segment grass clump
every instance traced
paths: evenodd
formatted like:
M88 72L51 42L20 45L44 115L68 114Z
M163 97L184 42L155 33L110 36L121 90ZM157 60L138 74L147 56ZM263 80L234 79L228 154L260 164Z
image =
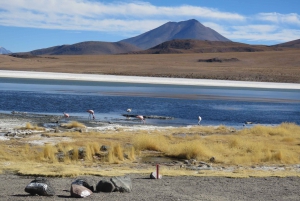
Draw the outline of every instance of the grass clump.
M76 121L72 121L72 122L65 124L62 125L62 127L64 127L68 129L75 128L86 128L86 126L85 125L81 123Z
M31 123L27 122L25 126L26 127L22 127L19 129L26 130L34 130L39 131L43 131L46 129L44 127L40 127L36 125L32 125Z

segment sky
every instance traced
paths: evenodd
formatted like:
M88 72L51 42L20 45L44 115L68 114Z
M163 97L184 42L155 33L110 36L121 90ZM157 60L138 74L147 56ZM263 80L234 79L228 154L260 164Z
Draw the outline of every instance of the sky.
M199 0L187 0L183 1L175 0L131 0L119 1L97 0L0 0L0 47L3 47L13 52L23 52L60 45L77 43L87 41L95 41L116 42L128 38L136 36L156 28L170 21L177 22L193 19L197 20L204 25L213 29L225 37L235 42L239 42L251 44L273 45L298 39L300 39L300 0Z

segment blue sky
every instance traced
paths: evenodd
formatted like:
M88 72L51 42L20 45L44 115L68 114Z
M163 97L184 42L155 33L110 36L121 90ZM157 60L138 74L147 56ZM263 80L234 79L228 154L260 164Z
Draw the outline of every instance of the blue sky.
M0 46L1 46L13 52L22 52L59 45L68 44L72 44L85 41L101 41L114 42L141 34L157 27L169 21L177 22L191 19L195 19L204 25L215 30L232 41L253 44L258 44L271 45L298 39L300 39L300 11L299 0L253 0L249 1L243 0L187 0L183 1L175 0L158 0L140 1L130 0L124 1L92 0L0 0Z

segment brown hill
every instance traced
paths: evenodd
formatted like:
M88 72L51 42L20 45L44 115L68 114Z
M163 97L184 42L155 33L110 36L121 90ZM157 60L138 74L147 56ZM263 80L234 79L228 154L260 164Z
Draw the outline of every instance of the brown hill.
M205 41L201 40L181 39L177 39L165 42L147 50L139 51L130 53L135 54L159 54L182 53L205 53L228 52L254 52L263 51L278 50L282 50L282 48L276 47L272 47L260 45L252 45L234 42L228 41Z
M300 39L296 40L295 40L279 44L272 46L273 47L278 47L293 48L300 48Z
M70 45L55 46L53 47L35 50L30 52L33 55L98 55L115 54L119 54L128 52L133 51L137 51L141 49L133 45L123 42L103 42L93 41L89 41L87 42L83 42Z

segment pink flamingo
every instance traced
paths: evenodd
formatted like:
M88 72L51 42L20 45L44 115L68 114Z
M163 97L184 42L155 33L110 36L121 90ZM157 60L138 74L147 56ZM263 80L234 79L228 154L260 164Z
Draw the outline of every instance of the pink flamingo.
M64 113L64 118L69 118L69 114L68 114L64 112L63 115Z
M90 120L92 116L93 120L95 119L94 111L92 110L87 110L87 111L89 114L89 118Z
M145 121L143 116L142 115L139 115L135 117L139 119L143 122L144 125L145 123Z

